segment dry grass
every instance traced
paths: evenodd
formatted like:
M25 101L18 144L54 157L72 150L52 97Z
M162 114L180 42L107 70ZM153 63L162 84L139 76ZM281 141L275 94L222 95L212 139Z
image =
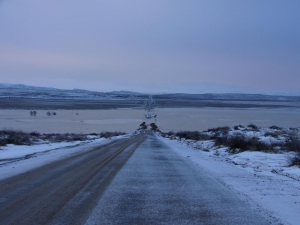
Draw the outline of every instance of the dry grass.
M275 126L270 127L264 131L260 128L253 124L251 124L246 127L239 125L232 127L234 128L226 127L221 127L213 128L203 132L193 131L182 131L175 133L171 131L167 133L163 133L162 136L168 137L172 139L176 138L193 140L197 141L206 140L213 140L216 147L224 146L228 148L228 152L233 154L245 151L260 151L264 152L277 153L280 151L291 151L296 152L296 156L291 160L291 165L300 165L300 134L298 128L290 129L285 129ZM247 136L246 131L261 132L264 137L274 138L282 141L268 143L255 136ZM236 132L229 132L234 131Z
M10 130L4 129L6 130L0 130L0 146L4 146L8 144L21 145L31 145L37 143L41 141L58 142L65 142L82 141L89 140L89 135L91 135L105 138L109 138L115 136L123 135L126 133L122 132L104 132L97 134L98 133L86 134L66 133L62 134L60 133L42 134L35 132L26 133L22 131Z

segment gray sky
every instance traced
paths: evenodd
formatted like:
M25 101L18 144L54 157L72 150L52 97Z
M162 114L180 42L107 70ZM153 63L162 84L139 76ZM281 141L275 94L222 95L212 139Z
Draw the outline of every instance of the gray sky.
M0 83L20 83L30 85L54 87L70 89L77 88L101 91L122 90L149 92L191 92L195 93L212 92L288 92L299 91L300 83L300 0L217 0L186 0L123 0L115 1L87 0L0 0Z

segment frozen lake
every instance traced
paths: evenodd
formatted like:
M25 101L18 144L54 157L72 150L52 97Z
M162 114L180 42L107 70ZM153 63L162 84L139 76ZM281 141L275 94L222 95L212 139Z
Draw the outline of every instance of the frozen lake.
M118 109L114 110L54 110L58 115L47 116L47 110L37 110L37 117L30 116L30 110L0 110L0 129L16 129L26 131L37 131L43 133L61 133L65 132L82 133L86 133L106 131L115 131L132 132L136 130L143 121L147 121L144 118L144 110L140 109ZM292 127L300 127L300 109L261 109L244 109L222 108L159 108L155 110L157 117L156 122L160 130L164 131L195 130L201 131L220 126L233 126L238 124L245 125L254 124L258 126L266 127L274 125L287 128Z

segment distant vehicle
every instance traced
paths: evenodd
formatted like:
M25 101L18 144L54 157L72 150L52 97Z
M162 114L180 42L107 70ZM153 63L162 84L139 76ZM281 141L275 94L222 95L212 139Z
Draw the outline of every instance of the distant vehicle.
M147 100L146 99L144 103L145 113L145 118L147 119L156 118L157 115L154 114L155 102L151 95L150 95L148 99Z

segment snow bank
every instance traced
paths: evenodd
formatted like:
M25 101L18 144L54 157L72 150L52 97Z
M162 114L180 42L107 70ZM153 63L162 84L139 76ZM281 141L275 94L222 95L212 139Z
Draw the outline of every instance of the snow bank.
M35 145L30 146L18 145L10 145L4 146L0 148L0 180L7 178L11 176L17 175L52 162L70 156L70 155L85 151L97 146L106 144L114 140L123 138L130 137L130 135L122 135L109 138L101 138L92 140L84 141L67 142L55 143L46 143Z
M24 158L24 157L29 158L35 154L36 153L41 153L53 150L60 149L66 147L73 147L81 143L80 141L76 141L76 142L69 143L71 142L51 143L47 143L29 146L27 145L17 145L9 144L0 148L0 166L4 162Z
M294 225L299 224L300 218L300 168L296 167L287 167L289 160L293 153L287 153L275 154L260 152L250 152L246 151L238 154L229 154L226 147L214 147L212 141L189 141L171 140L166 138L160 137L161 140L170 146L176 152L184 157L186 157L198 166L212 175L222 183L232 190L242 199L247 202L252 207L259 210L273 224L290 224Z

